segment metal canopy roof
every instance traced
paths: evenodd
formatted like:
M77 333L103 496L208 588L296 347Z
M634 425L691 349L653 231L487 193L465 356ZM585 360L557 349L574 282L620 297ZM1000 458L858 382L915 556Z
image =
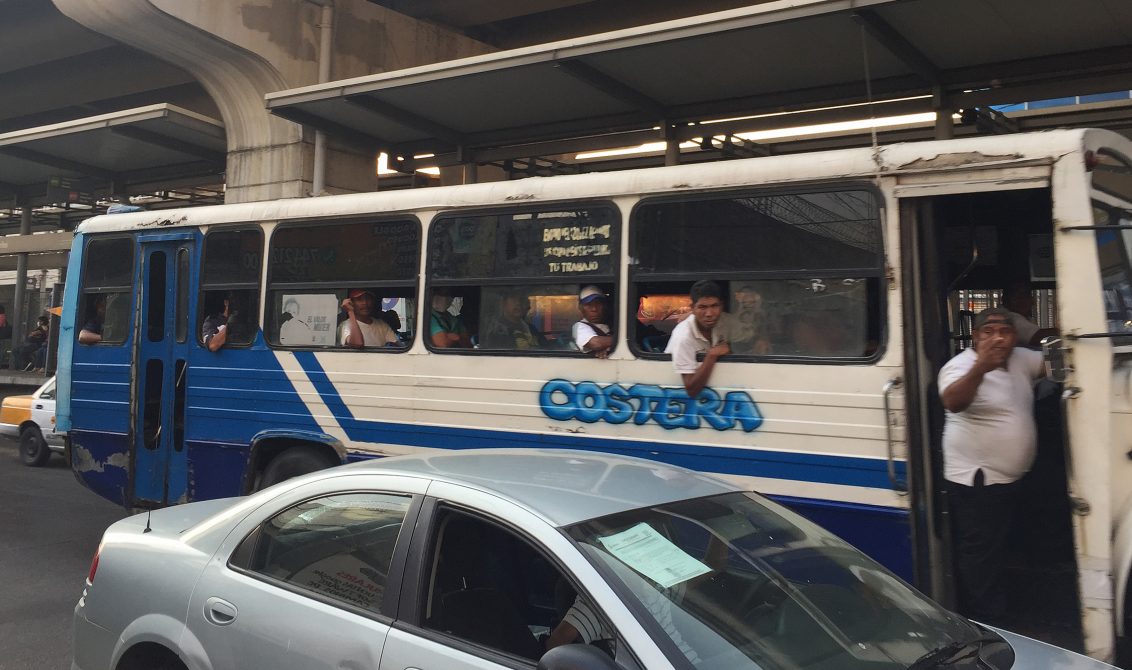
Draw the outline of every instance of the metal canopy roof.
M225 169L227 147L224 127L219 121L167 104L157 104L72 121L0 134L0 197L17 195L27 199L41 198L51 177L61 177L84 181L90 191L109 193L112 187L121 192L133 185L161 183L163 179L220 173Z
M662 120L678 140L705 134L691 124L705 120L920 96L899 107L956 109L1128 89L1132 74L1132 3L1125 0L787 0L571 40L268 94L265 101L274 114L327 131L350 142L400 155L457 153L448 163L550 154L657 139ZM853 117L868 116L857 108Z

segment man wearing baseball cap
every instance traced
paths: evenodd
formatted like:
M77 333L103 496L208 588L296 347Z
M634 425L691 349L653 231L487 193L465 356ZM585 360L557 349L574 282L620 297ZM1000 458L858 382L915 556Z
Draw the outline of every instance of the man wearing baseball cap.
M606 358L614 344L611 329L608 323L608 296L596 286L588 285L581 289L579 296L579 309L582 319L574 324L572 334L575 345L580 351L593 354L599 358Z
M355 288L348 291L348 296L341 305L348 318L339 325L339 343L352 348L377 347L401 344L396 335L386 322L373 316L377 302L376 296L368 289Z
M1017 332L1009 310L997 306L977 313L973 325L973 345L950 360L941 370L938 379L939 393L946 412L943 440L944 469L956 550L955 558L960 611L968 616L992 620L1006 613L1008 606L1003 582L1009 531L1017 502L1021 478L1031 469L1036 453L1036 427L1033 415L1033 383L1044 374L1041 353L1017 346Z

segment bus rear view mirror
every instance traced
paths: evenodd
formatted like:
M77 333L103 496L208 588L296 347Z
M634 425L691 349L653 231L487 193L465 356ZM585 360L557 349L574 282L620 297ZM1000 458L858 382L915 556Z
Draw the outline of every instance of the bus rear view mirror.
M1065 350L1062 345L1062 339L1054 336L1048 336L1041 340L1044 361L1047 377L1053 381L1060 383L1065 382L1071 369L1067 364Z

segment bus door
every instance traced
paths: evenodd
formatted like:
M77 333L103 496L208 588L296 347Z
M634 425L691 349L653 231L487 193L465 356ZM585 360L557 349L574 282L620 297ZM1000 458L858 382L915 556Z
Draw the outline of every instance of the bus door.
M902 279L904 314L906 404L908 415L909 481L916 549L917 585L948 607L955 607L950 530L943 474L942 434L945 417L937 384L938 373L947 361L971 345L971 324L978 309L1000 304L1004 288L1020 281L1037 289L1047 286L1033 284L1029 249L1039 241L1048 239L1052 227L1048 168L1024 168L981 169L967 173L968 180L948 175L950 183L898 188L900 198ZM986 304L960 304L959 295L982 295Z
M134 381L134 462L131 505L139 507L162 506L183 501L187 487L187 461L184 440L185 397L188 354L192 339L189 335L192 272L195 243L192 232L139 236L141 284Z
M943 466L942 434L945 417L937 382L939 371L946 362L973 344L972 324L975 314L986 307L1005 306L1040 328L1043 314L1054 294L1061 305L1068 298L1062 279L1055 277L1052 253L1055 198L1047 174L1022 168L1012 181L995 171L995 188L988 188L974 175L970 183L952 183L950 192L901 199L902 279L906 319L904 325L909 447L909 474L917 552L917 585L950 608L962 607L955 599L954 549ZM1035 386L1036 459L1024 480L1019 507L1028 511L1018 517L1011 534L1011 557L1005 580L1012 605L1029 629L1064 632L1068 645L1079 647L1080 625L1070 502L1066 486L1064 418L1059 406L1061 390L1054 382L1044 381ZM1018 286L1033 304L1019 306ZM1036 342L1019 342L1018 346L1037 347ZM1029 585L1044 583L1040 594Z

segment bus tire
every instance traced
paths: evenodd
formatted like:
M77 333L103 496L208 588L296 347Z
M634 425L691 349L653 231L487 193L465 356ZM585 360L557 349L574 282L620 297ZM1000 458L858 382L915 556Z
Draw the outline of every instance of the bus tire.
M37 426L29 426L21 431L19 439L19 449L21 460L26 466L39 467L44 465L50 456L50 450Z
M291 447L281 453L270 461L264 470L258 486L260 490L294 477L335 466L341 464L325 453L306 447Z

